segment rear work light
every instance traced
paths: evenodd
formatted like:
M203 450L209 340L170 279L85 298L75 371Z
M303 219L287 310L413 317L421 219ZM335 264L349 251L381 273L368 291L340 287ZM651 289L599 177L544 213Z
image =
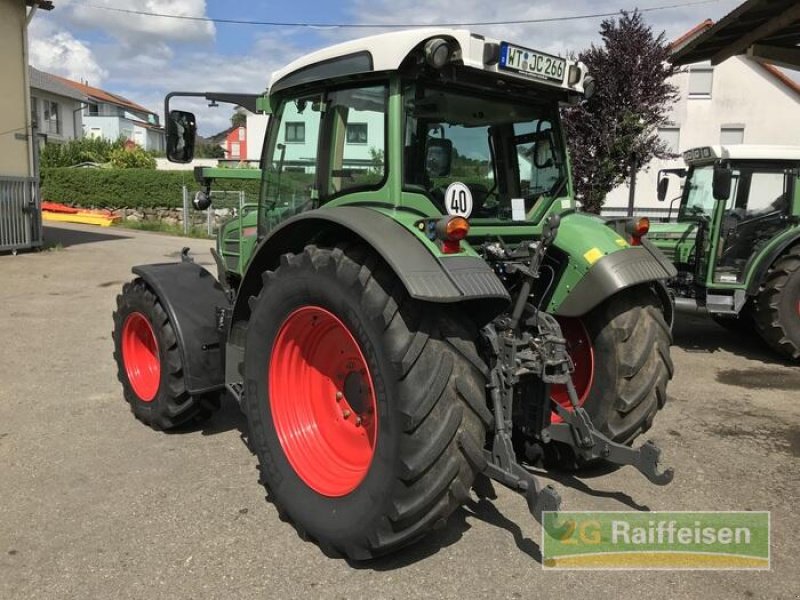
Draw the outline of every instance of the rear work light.
M641 238L649 232L650 222L647 217L642 217L637 219L636 219L629 222L627 228L631 236L631 243L633 246L637 246L641 245Z
M460 241L465 239L469 231L469 223L465 218L458 216L453 216L440 219L436 224L436 236L442 243L442 251L446 254L455 254L461 252Z

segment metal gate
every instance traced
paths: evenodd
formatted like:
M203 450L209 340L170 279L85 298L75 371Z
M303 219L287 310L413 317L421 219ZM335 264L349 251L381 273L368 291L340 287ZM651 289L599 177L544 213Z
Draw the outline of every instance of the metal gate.
M39 188L37 179L28 177L16 177L0 176L0 251L15 251L40 246L42 242L42 231L41 208L39 196Z

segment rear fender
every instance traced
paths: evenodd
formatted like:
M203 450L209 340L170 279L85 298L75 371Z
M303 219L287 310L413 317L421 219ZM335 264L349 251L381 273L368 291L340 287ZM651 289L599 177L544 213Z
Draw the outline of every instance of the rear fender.
M137 266L132 269L133 273L141 277L156 295L167 313L176 337L183 363L184 378L187 391L193 395L218 390L224 388L224 357L216 321L216 308L229 306L224 291L212 274L190 260L178 263L154 264Z
M285 221L259 244L246 271L239 289L233 313L233 322L250 319L249 298L258 294L262 285L262 275L265 271L277 269L282 254L302 252L305 246L312 243L332 247L345 242L363 243L374 249L397 275L412 298L433 303L462 303L479 323L488 321L506 308L510 300L508 292L492 270L482 259L474 256L437 257L411 232L392 218L369 208L350 206L341 206L334 208L309 211Z

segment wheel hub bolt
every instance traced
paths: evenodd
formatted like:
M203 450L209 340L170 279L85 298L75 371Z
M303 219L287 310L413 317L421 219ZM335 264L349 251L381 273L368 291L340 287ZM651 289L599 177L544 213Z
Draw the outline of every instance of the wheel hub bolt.
M343 397L343 393L341 391L337 391L339 392L336 392L336 400L337 402L341 401Z
M356 426L360 426L362 422L362 420L360 416L357 416L355 422Z
M350 414L351 416L351 411L347 409L345 409L342 414L345 419L349 418Z

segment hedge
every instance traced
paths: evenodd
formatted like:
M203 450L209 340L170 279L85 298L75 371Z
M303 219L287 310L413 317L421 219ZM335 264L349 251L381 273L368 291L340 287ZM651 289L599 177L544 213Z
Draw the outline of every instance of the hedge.
M182 206L182 186L187 184L191 196L200 189L191 171L160 171L144 169L128 169L53 168L41 170L41 196L43 200L82 207L112 208L178 208ZM255 180L236 181L232 180L218 183L213 189L238 191L245 190L248 202L254 202L258 199L259 182Z

